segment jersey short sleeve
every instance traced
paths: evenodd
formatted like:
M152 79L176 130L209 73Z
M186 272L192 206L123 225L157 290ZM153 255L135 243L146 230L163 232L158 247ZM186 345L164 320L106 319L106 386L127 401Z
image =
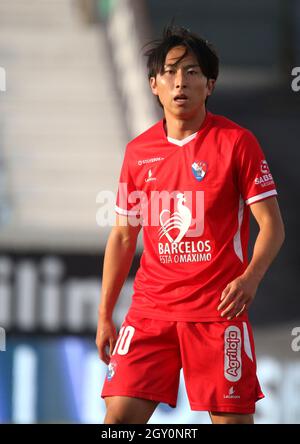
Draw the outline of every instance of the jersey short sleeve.
M277 195L276 187L265 156L259 143L253 134L249 131L245 129L236 142L236 165L238 180L238 186L243 199L247 205L260 201L272 196Z
M139 194L134 183L132 175L130 169L130 156L128 146L126 148L122 166L120 174L117 195L115 209L116 212L121 215L134 216L140 214L140 203Z

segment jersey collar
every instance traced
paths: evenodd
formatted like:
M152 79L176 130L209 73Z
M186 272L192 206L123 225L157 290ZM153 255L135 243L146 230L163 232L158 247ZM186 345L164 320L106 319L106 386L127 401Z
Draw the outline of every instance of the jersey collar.
M208 111L207 110L205 118L201 126L198 131L190 135L185 138L180 140L172 138L167 136L165 131L164 126L165 119L162 119L160 123L161 123L161 127L163 135L163 136L170 144L174 144L181 147L187 144L197 137L203 130L207 125L210 119L211 115L212 114Z
M171 143L175 144L179 146L182 146L188 143L196 137L198 133L198 130L197 132L190 135L185 138L180 140L169 137L167 137L167 140Z

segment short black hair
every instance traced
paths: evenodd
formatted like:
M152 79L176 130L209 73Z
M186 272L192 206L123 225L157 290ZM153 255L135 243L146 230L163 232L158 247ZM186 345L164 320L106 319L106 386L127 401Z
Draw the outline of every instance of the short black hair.
M164 28L162 38L151 41L144 46L151 46L143 53L147 58L148 78L154 77L158 74L163 74L165 61L167 54L174 47L179 46L183 46L187 49L177 63L186 56L189 50L194 53L197 59L203 74L209 79L217 80L219 72L219 58L213 45L189 30L183 27L170 25Z

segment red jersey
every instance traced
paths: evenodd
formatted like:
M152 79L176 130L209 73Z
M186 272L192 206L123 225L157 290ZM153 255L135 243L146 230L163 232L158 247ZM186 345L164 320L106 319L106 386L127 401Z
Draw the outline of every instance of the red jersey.
M224 320L217 310L222 292L228 283L243 273L248 264L247 252L249 235L249 205L277 194L274 182L261 148L252 133L226 118L208 112L199 131L179 142L166 136L163 119L127 144L120 176L116 205L116 212L123 215L137 215L143 226L144 249L134 283L131 310L155 319L196 322ZM247 317L245 312L240 319Z

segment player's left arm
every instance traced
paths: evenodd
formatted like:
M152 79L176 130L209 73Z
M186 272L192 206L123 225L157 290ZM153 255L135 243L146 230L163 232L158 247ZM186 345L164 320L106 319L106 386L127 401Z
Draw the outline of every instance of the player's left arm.
M221 297L221 302L217 309L221 312L221 316L227 316L228 320L237 317L241 314L249 307L255 296L259 284L266 272L277 255L284 241L285 235L284 226L276 196L251 204L251 211L259 226L259 231L255 243L252 258L248 266L243 274L229 283L223 291Z

